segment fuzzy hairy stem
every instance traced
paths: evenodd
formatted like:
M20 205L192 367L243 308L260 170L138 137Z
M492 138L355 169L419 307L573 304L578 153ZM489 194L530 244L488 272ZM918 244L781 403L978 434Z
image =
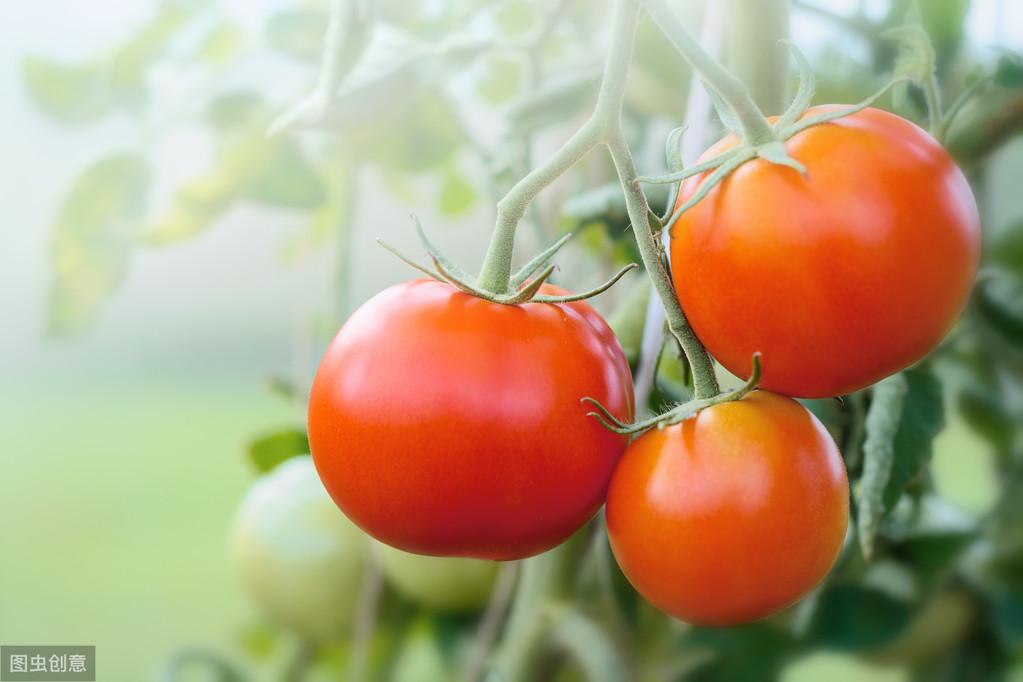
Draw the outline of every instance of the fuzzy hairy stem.
M753 99L747 87L709 55L690 35L671 8L662 0L641 0L644 8L666 36L706 83L729 107L735 115L741 127L744 140L755 147L777 139L773 129Z
M749 88L752 99L762 111L772 114L780 113L784 108L788 82L787 78L788 50L782 41L788 37L789 13L788 0L759 0L752 2L745 0L729 0L727 4L728 36L727 64L730 71Z

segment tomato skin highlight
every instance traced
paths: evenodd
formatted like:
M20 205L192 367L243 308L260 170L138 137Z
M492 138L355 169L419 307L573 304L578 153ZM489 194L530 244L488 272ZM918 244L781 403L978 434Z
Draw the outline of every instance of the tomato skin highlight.
M351 316L327 351L313 383L309 411L309 438L315 464L328 492L346 515L377 540L412 553L503 560L527 557L556 546L584 524L603 503L612 470L625 447L626 438L606 431L579 401L584 396L594 397L625 418L633 415L632 383L626 359L611 330L587 303L500 305L466 294L445 283L424 279L392 286L371 299ZM562 293L551 286L546 293Z
M747 377L753 352L763 353L762 388L787 395L812 398L846 394L865 387L916 362L941 342L964 306L977 270L980 251L980 228L976 203L964 175L937 141L913 123L882 110L868 109L837 121L809 128L785 142L788 153L807 167L806 177L793 169L758 159L745 163L680 218L671 228L671 255L674 284L689 321L709 352L734 374ZM705 174L682 181L677 207L694 194ZM705 153L707 159L736 144L727 137ZM805 115L820 113L834 107L813 107Z
M630 445L611 479L606 512L611 548L626 577L643 597L663 611L690 623L707 626L729 626L753 621L783 609L803 597L823 579L836 560L847 531L849 510L847 475L839 451L821 423L808 410L789 398L757 390L743 399L711 407L678 424L648 431Z

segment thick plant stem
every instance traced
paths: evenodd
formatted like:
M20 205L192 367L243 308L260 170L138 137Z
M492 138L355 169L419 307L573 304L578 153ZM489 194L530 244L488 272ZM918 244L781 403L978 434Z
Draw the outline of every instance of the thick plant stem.
M669 330L683 350L693 372L694 386L694 398L701 399L712 397L720 391L711 359L689 324L676 296L671 278L660 256L656 235L650 230L647 203L638 183L636 168L623 135L619 132L608 145L621 182L625 189L626 205L635 234L635 238L648 274L665 309Z
M479 288L498 294L508 293L513 248L516 228L530 203L536 195L583 158L595 145L597 138L596 128L591 120L574 133L557 152L523 178L498 202L497 211L498 215L494 231L476 284Z
M589 545L588 526L561 545L545 553L523 561L513 603L500 648L494 660L492 670L502 682L526 682L538 678L535 674L536 653L545 642L544 636L550 624L543 616L544 607L554 602L567 600L570 596L574 581Z
M733 111L742 129L744 140L753 147L777 140L774 131L755 102L746 86L717 62L693 39L672 10L663 0L642 0L643 6L668 38L705 81Z

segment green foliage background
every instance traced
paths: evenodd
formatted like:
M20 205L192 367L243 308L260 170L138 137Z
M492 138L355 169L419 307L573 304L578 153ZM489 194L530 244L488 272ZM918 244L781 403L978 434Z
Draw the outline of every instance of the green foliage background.
M255 473L304 448L301 399L323 345L354 305L410 273L371 243L377 236L415 253L408 212L416 212L446 250L467 265L480 260L492 221L492 204L533 161L566 135L591 106L602 52L603 13L583 1L560 3L556 28L527 50L553 4L520 0L352 3L341 84L331 110L269 137L266 128L315 90L329 12L326 2L295 0L256 6L194 0L162 0L140 5L90 45L68 48L76 19L15 10L9 44L27 48L8 64L11 156L3 171L10 211L0 236L6 286L0 416L0 643L96 643L108 679L145 679L175 651L194 645L220 652L261 679L273 679L295 644L248 605L230 572L223 546L234 507ZM993 1L937 0L918 4L949 103L983 73L995 77L965 104L950 131L949 146L969 174L985 215L985 270L964 320L930 361L908 373L906 407L893 437L893 473L880 490L886 517L877 523L876 558L868 565L853 546L825 590L775 620L735 630L699 631L653 622L690 679L1003 679L1019 679L1023 628L1023 524L1019 502L1023 465L1023 207L1017 184L1023 172L1023 70L1017 56L1023 36L1011 36L996 50L965 31L975 16L992 16ZM613 172L593 158L546 193L519 234L522 254L572 228L578 235L562 260L561 282L581 290L636 257ZM860 17L836 3L839 19L795 2L791 37L808 51L818 72L818 101L853 102L873 91L892 69L910 73L920 66L881 33L906 21L910 3L894 0ZM651 24L642 24L627 103L628 131L642 170L660 171L664 134L683 116L690 73ZM453 621L399 605L378 648L412 679L451 652L434 644L472 631L472 619ZM862 442L851 425L872 399L866 394L810 404L841 442L854 479L862 471ZM644 295L636 278L600 297L635 361ZM939 649L905 658L908 624L951 620L968 615L962 631L918 635ZM651 406L686 393L684 367L665 357ZM884 105L921 120L920 93L908 88ZM638 631L652 619L623 584L622 605ZM677 8L697 27L702 2L679 2ZM89 20L97 26L124 7L111 0ZM339 665L328 656L317 665L324 676ZM14 38L18 28L40 38L38 43ZM656 642L639 656L663 656Z

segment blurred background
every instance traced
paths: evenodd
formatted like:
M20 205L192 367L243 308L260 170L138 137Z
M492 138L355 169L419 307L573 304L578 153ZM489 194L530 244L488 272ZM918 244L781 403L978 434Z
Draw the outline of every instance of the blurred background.
M478 267L489 237L496 198L585 119L599 78L607 25L603 1L453 0L342 2L334 83L320 73L332 3L314 0L95 0L7 4L0 20L0 181L4 207L0 253L0 644L96 644L101 679L230 679L227 664L248 679L282 679L305 656L310 674L340 680L352 674L352 624L312 652L266 597L267 583L244 566L274 542L239 521L239 506L258 474L304 449L304 395L324 346L354 306L413 273L374 242L378 237L410 254L419 254L409 213L417 214L440 247L464 266ZM792 87L774 41L786 32L815 65L819 102L857 102L913 61L885 30L910 23L927 30L947 105L968 90L947 142L972 181L983 212L987 253L983 281L965 319L927 366L939 382L936 417L903 500L916 508L890 520L880 562L850 570L838 596L753 629L700 633L655 621L680 659L644 672L647 679L946 680L1023 679L1023 522L1020 512L1023 380L1023 142L1014 136L1023 128L1023 3L1004 0L826 0L723 3L709 12L699 0L675 0L688 25L744 78L755 79L765 109ZM431 604L447 576L469 591L465 566L387 568L363 664L376 675L439 680L470 655L491 584L509 590L514 573L483 570L476 595ZM528 254L570 229L579 235L561 258L560 282L581 290L636 257L612 169L594 154L543 194L519 230L519 253ZM642 22L627 100L627 129L641 172L662 171L665 135L684 119L694 122L688 69L650 23ZM600 297L596 306L611 316L634 363L638 358L646 294L640 274ZM856 400L811 406L842 438ZM922 121L920 92L904 88L880 104ZM685 391L667 362L651 396L651 406ZM352 579L333 608L355 612L371 578ZM436 573L439 581L402 590L401 572ZM765 9L784 19L757 34L748 27ZM704 115L694 134L712 141L719 123ZM367 551L356 538L343 551L358 558ZM635 610L635 594L619 597ZM568 664L562 678L579 679Z

